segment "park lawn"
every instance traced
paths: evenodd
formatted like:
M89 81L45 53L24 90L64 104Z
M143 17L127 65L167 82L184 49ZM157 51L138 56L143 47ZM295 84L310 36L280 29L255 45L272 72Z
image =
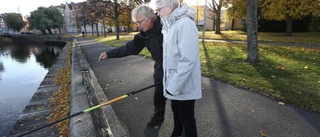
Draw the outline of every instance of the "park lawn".
M219 42L205 42L204 45L199 41L202 75L211 78L220 80L240 88L248 89L250 91L259 93L279 101L296 106L297 107L314 111L320 113L320 48L289 47L273 45L265 45L259 44L259 58L260 62L256 64L250 64L246 62L247 55L246 44L229 43ZM121 46L127 41L133 38L132 36L121 36L119 40L115 40L115 36L105 37L91 37L91 38L110 45L117 46ZM150 58L150 54L145 48L140 54ZM267 36L280 39L284 39L280 36ZM278 42L282 40L274 40ZM232 35L237 37L239 35ZM222 36L221 39L225 39ZM232 38L234 41L236 38Z
M304 33L293 33L293 36L284 36L284 33L278 33L262 32L258 32L258 40L262 42L275 42L292 43L311 44L320 44L320 42L319 37L320 39L320 33L310 33L312 32ZM240 31L221 31L221 34L215 34L215 32L213 31L206 31L205 36L206 39L221 40L234 40L245 41L247 40L247 36L246 32ZM202 32L199 31L199 38L202 38Z
M247 48L246 44L225 43L209 42L205 42L205 44L200 44L200 51L202 75L223 81L232 85L265 95L277 100L283 102L302 108L311 110L319 113L320 111L320 49L299 47L288 47L273 45L259 45L259 58L260 62L252 65L246 62L247 54Z

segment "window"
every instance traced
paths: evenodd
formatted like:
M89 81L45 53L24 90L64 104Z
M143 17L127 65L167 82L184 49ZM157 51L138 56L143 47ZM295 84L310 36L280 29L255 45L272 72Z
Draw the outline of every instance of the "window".
M241 25L243 25L243 27L246 23L246 19L241 19Z

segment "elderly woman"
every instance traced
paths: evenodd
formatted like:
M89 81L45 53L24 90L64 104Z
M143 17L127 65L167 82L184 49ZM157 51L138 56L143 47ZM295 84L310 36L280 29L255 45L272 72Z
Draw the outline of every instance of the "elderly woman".
M202 98L201 85L201 74L200 65L198 31L194 19L196 14L194 9L186 5L185 3L180 6L178 0L157 0L156 2L157 12L161 19L163 27L162 26L163 42L163 60L164 76L163 80L164 92L165 97L171 100L171 107L173 112L174 124L174 128L171 137L177 137L182 136L183 132L185 137L197 137L197 131L194 110L195 100Z

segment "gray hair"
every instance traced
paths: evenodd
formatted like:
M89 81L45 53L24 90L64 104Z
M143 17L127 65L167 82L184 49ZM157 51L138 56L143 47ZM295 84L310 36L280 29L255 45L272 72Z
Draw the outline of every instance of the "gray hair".
M179 7L179 0L156 0L156 3L160 4L165 7L172 7L173 9L177 9L175 8Z
M136 21L136 15L139 14L144 18L149 18L149 17L153 20L151 21L155 21L157 18L156 14L155 14L153 9L148 6L142 5L140 6L139 6L133 9L132 14L131 12L132 18L132 19L135 23Z

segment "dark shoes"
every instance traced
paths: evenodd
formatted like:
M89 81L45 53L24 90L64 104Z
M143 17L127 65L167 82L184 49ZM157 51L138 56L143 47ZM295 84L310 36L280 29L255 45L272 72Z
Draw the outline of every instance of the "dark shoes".
M150 128L151 127L155 126L164 121L164 115L162 114L158 114L156 112L147 124Z

